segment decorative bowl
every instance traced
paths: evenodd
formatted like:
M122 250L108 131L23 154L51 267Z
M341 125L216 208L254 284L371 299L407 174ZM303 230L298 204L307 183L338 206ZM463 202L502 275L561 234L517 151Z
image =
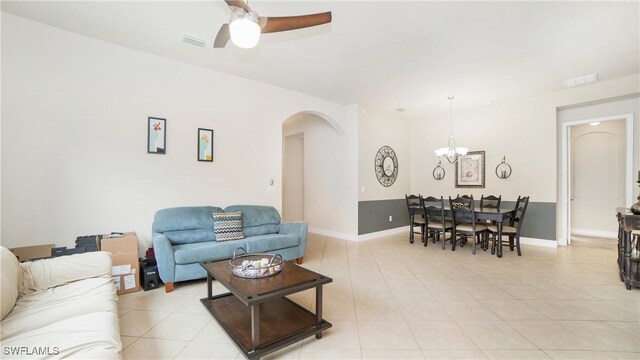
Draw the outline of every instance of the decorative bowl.
M284 262L283 257L279 254L258 253L248 254L244 248L240 247L235 250L233 254L233 258L229 261L230 271L236 276L241 278L254 279L263 278L275 275L281 272ZM238 255L238 251L242 251L245 255Z

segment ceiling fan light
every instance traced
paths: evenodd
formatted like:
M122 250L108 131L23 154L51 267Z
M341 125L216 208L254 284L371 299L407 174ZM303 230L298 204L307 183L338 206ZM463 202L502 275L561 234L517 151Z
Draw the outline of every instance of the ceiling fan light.
M260 37L261 29L257 21L257 15L253 12L245 13L241 11L234 11L229 25L230 36L233 43L238 47L248 49L256 46Z

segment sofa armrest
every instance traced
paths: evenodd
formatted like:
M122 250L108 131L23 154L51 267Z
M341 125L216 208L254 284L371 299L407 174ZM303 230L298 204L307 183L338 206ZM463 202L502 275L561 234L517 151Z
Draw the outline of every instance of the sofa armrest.
M89 278L100 277L111 277L112 265L111 254L103 251L98 251L35 261L22 263L20 265L23 271L23 280L21 286L21 293L27 293L46 289Z
M175 261L173 248L169 239L164 235L160 233L153 233L152 238L154 252L157 263L159 274L161 279L165 284L174 282L175 278Z
M280 234L295 235L299 237L299 243L300 257L304 257L306 245L308 231L308 227L307 223L301 222L281 222L279 232Z

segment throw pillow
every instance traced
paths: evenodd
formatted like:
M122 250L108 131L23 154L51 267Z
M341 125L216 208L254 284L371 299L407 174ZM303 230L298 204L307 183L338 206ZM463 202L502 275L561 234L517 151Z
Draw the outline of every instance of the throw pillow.
M467 203L453 202L452 201L452 205L453 209L469 208L469 205Z
M223 241L243 239L244 237L242 226L242 214L239 210L238 212L219 212L213 213L214 230L216 241Z

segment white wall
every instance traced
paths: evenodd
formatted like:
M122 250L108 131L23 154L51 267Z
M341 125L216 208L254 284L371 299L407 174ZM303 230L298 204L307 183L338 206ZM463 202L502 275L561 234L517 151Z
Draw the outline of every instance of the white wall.
M291 91L194 66L67 32L2 12L2 244L9 247L51 242L61 246L71 246L78 235L135 230L148 245L154 212L165 207L195 205L267 204L281 208L282 122L293 114L303 111L317 111L325 114L346 130L348 147L357 147L357 118L355 106L343 106ZM167 118L167 155L146 154L146 128L148 115ZM196 162L196 133L198 127L214 129L214 163ZM353 207L344 210L353 224L357 218L357 172L353 155L353 171L342 176L341 181L353 185L345 186L340 196L353 199ZM339 230L357 234L357 230L344 227ZM269 186L267 179L275 179L275 186Z
M409 193L411 189L411 174L412 170L411 161L410 127L408 122L399 112L385 112L365 104L360 106L358 127L359 135L358 151L359 157L359 201L398 199L404 199L405 194ZM396 182L391 187L384 187L377 179L374 167L375 157L379 149L385 145L390 146L394 151L398 159L398 174Z
M523 98L518 98L484 107L454 113L454 133L458 146L466 146L471 150L484 150L486 154L486 187L482 189L455 189L454 184L454 169L452 165L445 166L447 174L444 180L438 182L432 178L431 174L437 160L433 150L447 144L449 113L444 113L439 116L411 122L411 145L412 173L411 192L448 195L460 192L470 193L477 197L490 193L501 194L504 200L515 200L518 195L530 195L532 202L557 202L558 146L556 109L564 106L637 93L640 89L640 75L634 75L625 77ZM493 172L504 155L513 169L511 177L505 180L498 179ZM636 125L636 146L633 154L638 154L640 143ZM637 157L634 170L638 170Z
M588 124L572 126L570 130L571 146L571 224L572 232L582 233L605 232L614 233L617 228L617 219L611 215L613 210L625 204L626 148L625 120L603 121L595 126Z
M282 219L286 221L305 221L304 212L304 134L300 133L287 136L285 136L284 144L282 190L283 191L282 212Z
M357 197L356 193L357 165L357 155L355 148L357 143L353 141L354 132L353 128L347 130L340 128L336 129L324 119L313 114L301 113L293 116L285 121L283 131L285 136L300 133L304 133L304 210L305 220L313 232L344 238L351 239L357 238Z

